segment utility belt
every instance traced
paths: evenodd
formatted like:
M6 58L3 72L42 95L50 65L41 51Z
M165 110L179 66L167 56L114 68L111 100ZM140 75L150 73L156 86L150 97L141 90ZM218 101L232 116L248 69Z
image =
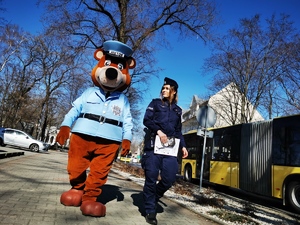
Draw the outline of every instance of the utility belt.
M93 114L87 113L80 113L79 118L85 118L96 121L100 123L109 123L107 124L115 125L121 127L123 126L123 123L119 121L111 119L101 116Z

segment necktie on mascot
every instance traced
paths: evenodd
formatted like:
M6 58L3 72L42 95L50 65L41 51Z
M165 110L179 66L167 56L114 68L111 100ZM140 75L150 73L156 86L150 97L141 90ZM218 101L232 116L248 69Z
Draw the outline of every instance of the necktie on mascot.
M106 206L96 200L102 191L101 187L106 183L109 172L121 144L121 155L125 156L129 153L132 136L132 130L133 126L129 103L127 97L121 92L129 87L131 80L129 69L135 68L136 63L132 55L133 51L129 46L117 41L111 40L103 43L103 46L95 51L94 58L99 62L93 69L91 74L92 80L95 86L91 87L84 91L82 95L73 102L71 110L66 114L60 128L56 141L62 146L70 136L70 144L68 154L68 163L67 168L71 189L61 194L60 200L63 205L79 207L83 215L99 217L106 215ZM86 171L89 167L90 169L88 176Z

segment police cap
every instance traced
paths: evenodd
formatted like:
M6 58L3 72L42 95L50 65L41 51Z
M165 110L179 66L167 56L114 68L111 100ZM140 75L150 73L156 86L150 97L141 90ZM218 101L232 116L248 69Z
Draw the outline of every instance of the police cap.
M176 81L167 77L165 77L164 81L164 85L169 85L174 87L176 91L178 89L178 85Z
M114 57L125 58L129 57L131 56L133 52L131 48L127 45L121 42L113 40L108 40L110 41L106 41L103 43L103 47L102 47L105 53Z

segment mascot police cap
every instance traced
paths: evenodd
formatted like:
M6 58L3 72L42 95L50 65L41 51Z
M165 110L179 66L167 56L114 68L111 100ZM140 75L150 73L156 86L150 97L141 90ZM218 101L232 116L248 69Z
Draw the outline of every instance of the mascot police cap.
M174 87L177 92L178 86L178 85L176 81L167 77L165 77L164 81L164 85L169 85Z
M103 49L106 53L107 54L113 56L113 57L126 58L131 56L133 52L131 48L125 44L121 42L113 40L111 40L103 43Z

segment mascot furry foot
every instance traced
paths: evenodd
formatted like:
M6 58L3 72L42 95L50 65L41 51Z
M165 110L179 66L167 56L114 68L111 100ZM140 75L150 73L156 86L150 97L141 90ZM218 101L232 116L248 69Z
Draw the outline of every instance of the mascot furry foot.
M73 206L77 207L81 205L83 193L83 190L70 189L69 191L64 192L61 196L60 200L61 204L62 204L66 206Z
M83 215L97 217L101 217L105 216L106 212L106 207L102 203L93 201L83 201L80 208L81 210Z

